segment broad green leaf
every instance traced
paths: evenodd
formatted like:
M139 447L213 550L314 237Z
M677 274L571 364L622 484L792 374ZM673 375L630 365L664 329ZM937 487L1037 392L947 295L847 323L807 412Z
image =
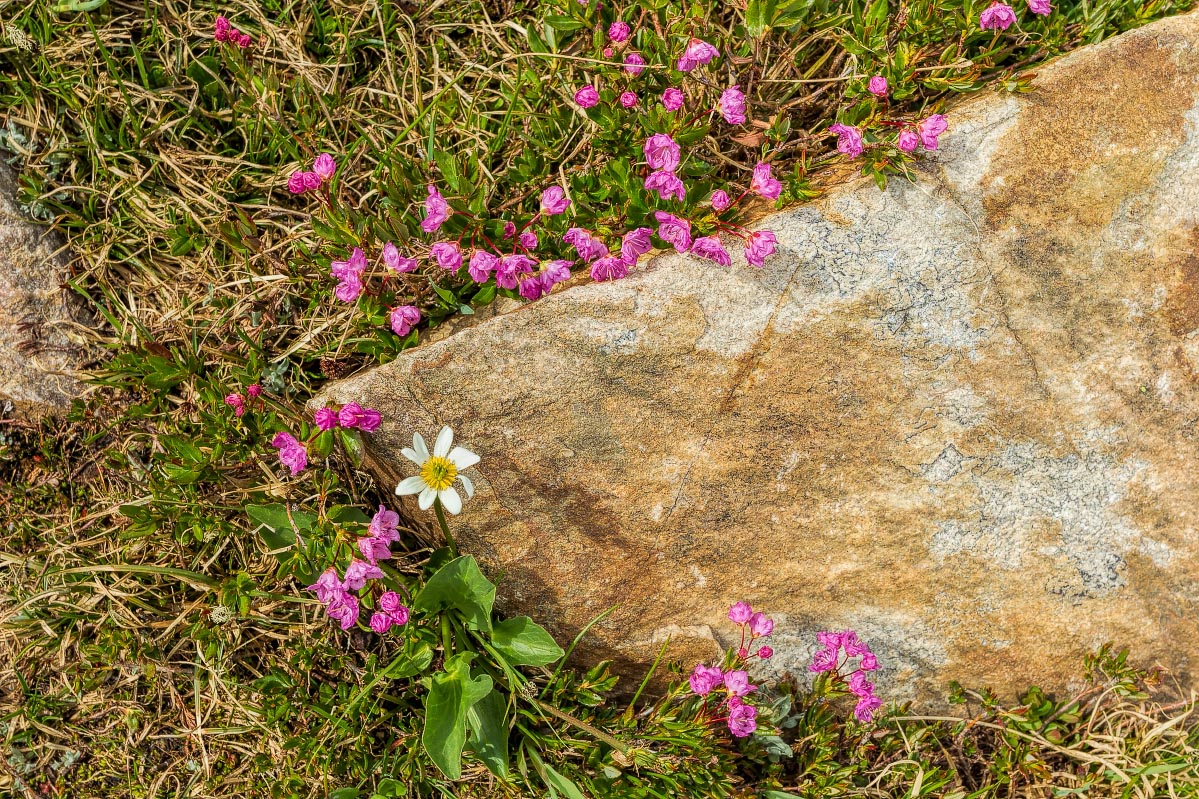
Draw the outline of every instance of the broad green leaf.
M297 528L301 531L311 529L316 520L316 516L295 510L289 514L288 509L283 504L275 504L259 506L252 505L245 508L252 522L257 525L264 541L270 550L275 551L280 560L285 560L279 551L289 548L295 544Z
M350 429L342 427L337 428L338 439L344 452L354 467L358 468L362 466L364 455L364 449L361 434L358 430Z
M399 654L385 667L380 671L381 675L389 679L399 679L413 676L424 672L432 662L433 654L429 645L425 643L420 643L413 652L406 651Z
M555 662L563 656L564 652L546 631L526 616L520 616L497 623L492 633L492 643L511 666L542 666Z
M341 524L350 523L357 523L366 524L370 522L370 517L360 509L356 507L343 505L335 505L329 509L326 515L329 520L335 523Z
M508 737L508 728L505 713L505 702L499 691L492 691L470 708L467 713L467 723L471 733L470 748L478 759L482 761L493 774L502 779L507 779L509 774Z
M449 562L434 574L415 598L413 604L414 609L429 612L451 609L459 611L470 628L490 633L492 629L491 616L496 591L495 586L481 572L474 558L468 555L459 557Z
M421 744L437 767L450 779L459 779L461 775L461 758L466 739L466 715L468 710L492 690L492 679L486 675L470 678L469 665L475 654L464 651L448 659L444 664L445 670L432 676L425 704L425 721Z
M548 786L559 791L568 799L587 799L575 783L552 768L549 764L543 763L541 767L545 770L543 775Z

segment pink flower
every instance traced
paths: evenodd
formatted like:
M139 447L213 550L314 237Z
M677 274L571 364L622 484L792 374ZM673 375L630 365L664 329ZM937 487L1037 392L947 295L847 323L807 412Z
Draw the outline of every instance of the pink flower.
M303 172L300 173L304 184L305 190L314 190L320 187L322 180L313 172Z
M232 393L226 396L224 400L225 404L233 408L236 417L243 417L245 410L244 399L240 393Z
M882 701L876 696L868 696L860 699L855 707L854 714L858 721L865 723L870 722L873 718L874 711L878 710L882 705Z
M1005 30L1016 22L1016 16L1012 8L999 0L995 0L991 5L981 13L979 21L981 29Z
M435 233L447 221L450 215L450 207L436 187L431 184L427 186L427 196L425 202L425 216L421 223L421 228L427 233Z
M839 123L829 126L829 132L836 134L838 138L837 147L839 152L855 159L863 152L863 144L861 134L857 128Z
M745 123L747 119L746 112L746 99L744 93L739 90L739 86L735 85L724 90L719 100L718 108L725 121L732 125L740 125Z
M706 666L698 663L689 678L689 683L692 691L697 695L704 696L708 694L723 682L724 675L719 668Z
M627 54L624 60L623 70L635 76L639 75L644 69L646 63L643 57L636 52Z
M750 685L747 672L743 670L734 670L724 673L723 678L724 686L731 696L739 697L744 696L755 690L758 686Z
M336 411L329 407L324 407L315 412L314 417L314 421L317 427L323 431L332 429L338 426L338 416Z
M337 594L343 591L343 587L341 581L333 567L330 567L324 571L313 585L306 586L306 590L315 592L319 601L326 604Z
M758 649L757 656L763 659L769 659L773 654L773 649L769 646L763 646Z
M354 595L341 591L330 598L330 600L326 605L326 612L329 617L339 622L342 630L348 630L355 625L358 619L360 610L358 600Z
M228 40L231 27L230 21L225 16L217 16L215 22L214 39L219 42L224 42Z
M513 238L516 233L516 227L514 223L510 221L505 221L503 226L502 233L505 240Z
M312 171L323 181L327 181L331 179L335 173L336 169L336 162L330 153L322 153L314 160Z
M728 618L735 623L739 625L749 622L753 615L752 607L747 603L740 601L732 605L728 612Z
M307 467L307 453L306 446L298 441L287 432L279 432L272 440L272 445L278 449L278 455L282 464L288 469L293 477Z
M347 591L356 591L362 589L368 580L384 578L384 574L377 566L355 558L347 568L343 580L343 585Z
M631 34L631 28L627 23L618 20L612 23L609 27L608 32L608 36L613 42L622 43L628 40Z
M543 269L541 277L545 288L547 294L553 286L570 278L570 268L573 262L566 260L553 260L543 265Z
M638 102L638 98L635 92L627 91L621 94L619 98L619 102L621 106L627 109L630 109L636 106Z
M608 255L608 248L583 228L570 228L562 238L564 242L573 245L584 263L589 263L598 258Z
M390 616L386 613L374 612L371 617L369 624L370 628L377 634L385 634L392 627L393 622Z
M880 75L876 75L870 78L868 85L868 91L872 94L878 97L885 97L888 92L888 83L885 77Z
M744 252L747 262L756 267L764 267L764 260L775 252L777 241L775 234L770 231L753 231L748 237Z
M856 671L850 676L849 683L849 688L852 693L860 697L865 697L873 695L874 685L867 681L865 673L861 671Z
M659 211L655 213L655 219L659 223L658 234L660 238L673 246L678 253L686 253L692 245L692 239L690 233L690 222L667 213Z
M782 189L782 184L771 176L772 166L767 163L760 162L755 166L750 189L765 199L775 200L780 196Z
M713 209L719 212L726 210L733 202L727 193L721 190L718 190L712 193L711 202Z
M690 252L695 255L713 261L722 266L727 267L731 265L731 258L723 246L717 234L696 239L692 244Z
M869 651L861 655L859 666L863 671L872 671L878 669L878 663L876 655Z
M343 280L349 278L359 279L367 267L367 260L363 251L356 246L352 251L350 257L344 261L331 261L330 266L330 272L333 277Z
M592 264L590 272L593 279L597 281L602 281L620 279L626 277L629 271L629 264L621 258L614 256L607 256L597 260Z
M498 265L500 260L498 256L482 250L476 250L471 257L468 266L468 272L472 280L478 283L483 283L487 281Z
M917 133L925 150L936 150L938 146L938 137L946 131L948 127L946 119L942 114L934 114L923 120L917 124Z
M539 243L537 235L531 231L527 231L519 234L518 241L520 246L525 249L535 249Z
M293 194L301 194L307 192L307 187L304 178L304 173L300 171L295 171L289 177L287 184L288 191Z
M413 271L418 267L418 259L401 256L395 244L390 241L384 245L382 252L382 256L385 266L395 272L400 273L405 273Z
M544 285L539 276L530 276L522 280L519 284L518 290L521 296L528 301L532 301L541 297L545 292Z
M399 336L407 336L414 326L420 321L421 317L420 311L415 306L407 305L394 308L390 313L390 326L394 333Z
M678 62L677 69L683 72L690 72L698 66L709 63L713 59L719 57L720 53L715 47L708 43L698 39L692 38Z
M263 391L262 387L258 384L252 384L247 387L246 392L250 398L259 398Z
M730 708L730 712L727 722L729 729L735 737L747 737L753 733L757 727L755 718L757 710L754 706L742 703L735 707Z
M374 565L378 560L390 559L391 555L389 542L380 538L373 536L368 536L359 539L357 545L364 558Z
M380 504L377 512L372 518L368 528L371 535L389 541L399 541L398 525L399 521L398 513L392 511Z
M1028 7L1031 12L1038 15L1045 16L1049 15L1052 11L1050 0L1028 0Z
M441 268L452 271L459 269L463 261L463 256L457 243L453 242L438 242L433 244L430 251L430 255L437 263Z
M652 249L651 237L653 232L651 228L641 227L629 231L624 235L621 247L621 257L631 265L635 264L639 257Z
M369 433L376 431L381 423L381 414L376 410L363 407L357 403L352 402L343 406L338 413L338 420L341 426L347 428L357 428Z
M574 99L577 105L584 109L588 109L593 107L599 103L599 93L592 85L586 85L577 90L574 96Z
M654 134L646 140L643 149L648 164L652 170L673 172L678 168L681 157L681 151L679 145L668 134Z
M238 46L244 49L249 47L252 43L251 37L247 34L239 34L237 41Z
M609 60L614 57L614 51L611 46L607 46L602 50L604 58Z
M918 134L911 130L902 130L897 137L896 145L899 150L908 153L914 152L919 142Z
M812 664L809 666L809 670L816 673L835 670L838 664L838 649L826 647L825 649L819 650L814 654Z
M517 288L519 275L526 274L532 271L537 262L525 254L513 254L504 256L500 261L495 273L497 285L508 290Z
M395 624L403 625L407 623L409 619L409 609L403 605L400 597L396 592L388 591L381 595L378 601L379 608L393 618Z
M335 288L334 293L337 299L343 302L349 303L353 302L360 296L364 289L359 276L356 274L350 274L340 279L339 284Z
M548 188L541 194L540 206L542 213L548 216L563 214L572 202L565 195L565 191L559 186L555 185Z
M749 628L754 637L764 637L770 635L773 630L774 624L773 620L767 617L762 612L756 612L749 621Z
M659 194L660 198L665 200L673 197L681 201L685 199L685 185L673 172L665 171L655 171L645 178L644 187L647 191L655 191Z
M843 634L830 631L817 632L817 639L820 644L835 651L840 648Z
M684 104L684 94L680 89L673 87L669 87L663 91L661 99L662 104L668 112L673 112L681 108Z

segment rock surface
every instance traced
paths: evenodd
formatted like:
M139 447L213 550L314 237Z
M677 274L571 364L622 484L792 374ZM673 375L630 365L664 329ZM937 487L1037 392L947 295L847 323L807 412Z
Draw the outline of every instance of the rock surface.
M8 168L0 168L0 257L6 277L0 284L0 420L15 415L31 417L66 408L82 388L72 373L86 362L85 333L93 323L63 285L68 275L63 241L35 223L17 205L15 178Z
M820 629L853 627L879 651L884 696L937 701L953 679L1009 694L1033 682L1061 690L1089 651L1108 640L1131 646L1138 662L1166 666L1181 683L1195 685L1199 643L1199 21L1190 15L1169 19L1073 54L1040 71L1033 94L981 96L953 110L942 150L921 162L919 182L856 183L762 223L779 234L780 250L760 272L737 258L729 271L683 256L663 256L625 281L576 286L408 353L393 363L330 387L320 400L357 401L379 408L386 422L373 439L372 468L390 484L412 472L398 453L416 429L431 437L444 422L481 457L479 491L456 522L460 543L500 578L501 607L533 614L566 642L596 614L618 607L590 633L591 655L647 663L669 635L675 656L691 660L733 642L726 607L742 598L777 618L769 670L804 669Z

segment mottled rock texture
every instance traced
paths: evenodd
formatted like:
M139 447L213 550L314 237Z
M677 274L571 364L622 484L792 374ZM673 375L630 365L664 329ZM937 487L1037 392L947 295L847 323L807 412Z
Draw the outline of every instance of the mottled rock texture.
M67 278L67 261L62 240L34 223L17 204L15 178L10 169L0 166L0 263L5 277L0 282L0 419L12 416L34 417L66 408L82 388L72 372L87 361L86 333L95 323L63 284Z
M854 627L880 652L882 693L934 702L954 679L1010 694L1033 681L1060 690L1088 652L1109 639L1133 647L1137 661L1166 666L1182 683L1195 685L1199 630L1199 17L1171 18L1071 55L1041 70L1031 95L987 94L953 109L942 151L920 162L918 182L857 183L761 223L777 232L781 249L760 272L737 258L731 270L669 254L622 282L576 286L405 354L394 363L330 387L325 398L373 405L387 420L372 442L372 468L388 483L412 472L398 453L416 429L431 437L445 423L481 457L479 493L457 522L459 541L499 578L503 609L531 613L566 642L595 615L618 606L591 634L589 655L645 664L668 635L679 658L698 658L733 640L725 609L741 598L777 617L773 670L804 668L821 629Z

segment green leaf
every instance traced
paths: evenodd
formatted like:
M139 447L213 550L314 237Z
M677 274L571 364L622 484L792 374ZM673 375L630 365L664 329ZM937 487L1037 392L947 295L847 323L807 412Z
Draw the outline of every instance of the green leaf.
M433 655L431 647L426 643L420 643L412 653L406 651L399 654L386 666L380 671L380 675L388 679L400 679L413 676L427 670L432 661Z
M467 723L471 732L470 748L492 773L502 779L507 779L509 774L508 733L504 699L498 691L492 691L470 708L467 713Z
M445 671L433 675L425 704L425 723L422 735L422 745L432 760L447 777L455 780L461 778L461 758L466 739L465 723L467 711L492 690L492 679L486 675L470 678L469 665L475 653L462 652L445 661Z
M762 793L761 799L801 799L801 797L791 793L775 790L767 790Z
M413 608L431 613L446 609L454 609L461 613L470 629L492 632L491 616L496 592L495 586L482 573L473 557L468 555L452 560L434 574L414 599Z
M310 530L316 520L315 516L297 511L289 513L287 507L282 504L276 504L261 506L250 505L245 509L250 518L258 527L264 541L270 550L275 551L289 548L295 544L297 528L301 531Z
M329 520L338 524L355 523L368 524L371 518L359 508L351 506L339 505L335 505L329 509L326 515Z
M544 629L526 616L520 616L497 623L492 633L492 643L512 666L542 666L555 662L563 656L564 652Z
M358 430L341 427L337 427L338 439L345 454L355 468L361 467L364 456L364 448L361 434Z
M568 799L587 799L575 783L555 770L549 764L541 763L544 770L543 776L548 786L559 791Z

